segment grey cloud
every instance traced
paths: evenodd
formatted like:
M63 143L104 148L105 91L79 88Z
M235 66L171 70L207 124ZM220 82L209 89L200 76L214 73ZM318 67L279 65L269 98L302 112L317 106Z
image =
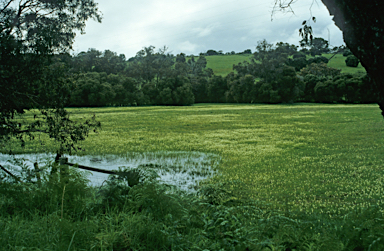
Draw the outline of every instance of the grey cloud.
M209 49L240 52L246 49L254 49L258 40L265 39L272 43L281 41L298 44L299 40L298 31L303 20L310 18L311 11L318 21L312 24L314 29L315 36L320 36L326 39L330 36L332 45L339 45L343 43L341 33L334 24L325 7L320 3L309 9L313 0L299 0L293 7L296 15L277 13L271 22L271 12L274 0L217 0L207 1L203 0L185 1L152 1L98 0L100 9L104 15L103 23L88 22L85 35L77 37L74 47L75 53L90 48L101 50L109 49L118 53L123 53L128 57L134 56L142 47L152 45L159 48L165 45L175 54L182 52L189 54L198 54Z

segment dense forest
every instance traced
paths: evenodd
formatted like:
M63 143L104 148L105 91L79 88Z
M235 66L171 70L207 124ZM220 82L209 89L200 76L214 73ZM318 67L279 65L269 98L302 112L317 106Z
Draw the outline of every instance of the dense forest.
M252 56L250 61L245 61L233 66L233 72L225 76L214 75L212 69L207 68L207 61L205 56L219 55L224 53L210 50L197 56L187 56L182 53L175 56L167 52L167 47L156 51L153 46L143 48L135 57L126 59L125 55L107 50L103 52L93 49L75 55L63 54L57 55L51 60L52 64L61 65L60 68L67 72L66 76L69 86L70 98L65 106L80 107L158 105L189 105L195 103L283 103L306 102L343 103L371 103L376 101L370 80L366 75L356 75L341 73L340 69L327 67L328 59L321 54L333 52L328 48L328 42L321 38L316 38L309 44L302 44L300 51L298 46L281 42L274 45L269 43L265 40L259 41L255 52ZM347 57L346 64L351 67L357 66L358 60L347 50L338 48L332 53L342 53ZM251 54L251 50L245 50L243 54Z

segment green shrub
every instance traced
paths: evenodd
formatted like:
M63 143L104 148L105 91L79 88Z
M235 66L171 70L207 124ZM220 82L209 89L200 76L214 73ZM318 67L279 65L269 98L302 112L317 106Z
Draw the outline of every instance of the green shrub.
M353 55L349 55L346 59L345 61L347 66L350 67L357 67L359 63L359 62L358 58Z
M353 55L353 53L348 49L349 50L346 50L343 52L343 56L346 57L351 56L349 55Z
M323 63L327 64L329 60L325 57L321 56L317 56L319 57L314 57L309 59L308 61L308 65L312 64L313 63L320 64L318 63Z
M81 217L86 211L88 200L92 195L92 189L88 186L89 180L86 179L84 171L83 173L74 168L69 168L65 173L61 175L57 173L50 174L47 169L40 173L40 180L35 182L14 183L4 182L0 182L0 216L11 216L20 214L24 214L28 215L32 212L37 212L41 215L45 215L54 213L71 217ZM21 177L26 176L22 173Z
M293 55L293 59L302 58L306 59L306 57L305 53L299 52L298 52Z

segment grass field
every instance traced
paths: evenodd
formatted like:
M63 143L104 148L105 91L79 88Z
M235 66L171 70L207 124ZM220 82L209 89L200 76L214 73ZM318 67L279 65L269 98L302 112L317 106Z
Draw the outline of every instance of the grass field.
M347 67L345 62L346 56L345 58L342 54L338 54L335 56L328 62L328 66L331 67L339 69L343 70L342 71L342 73L359 74L365 74L366 72L365 68L359 63L358 67ZM323 54L325 57L329 58L334 54Z
M214 74L224 76L228 74L233 71L233 65L245 61L250 61L252 55L217 55L215 56L206 56L207 62L207 67L213 70ZM338 54L329 61L328 66L342 70L342 73L363 74L367 71L359 64L357 68L351 67L347 67L345 63L346 58L340 54ZM334 54L323 54L325 57L329 58Z
M269 208L289 208L290 210L322 212L328 214L342 214L352 209L361 208L383 203L384 170L383 165L384 122L377 105L335 105L313 104L274 105L199 104L186 107L168 107L164 106L109 108L91 108L69 109L73 117L83 117L94 113L102 124L102 130L96 134L92 134L82 145L84 151L76 153L82 155L116 154L122 155L132 152L140 152L175 151L212 153L223 157L218 168L221 173L207 182L233 184L232 190L243 189L241 193L245 196L260 200ZM27 145L26 149L20 149L15 146L13 150L25 152L45 152L54 150L54 146L43 138Z
M235 65L241 62L248 61L252 58L253 55L216 55L212 56L206 56L207 62L207 68L211 68L216 76L217 75L225 76L231 72L233 71L233 67L234 63Z

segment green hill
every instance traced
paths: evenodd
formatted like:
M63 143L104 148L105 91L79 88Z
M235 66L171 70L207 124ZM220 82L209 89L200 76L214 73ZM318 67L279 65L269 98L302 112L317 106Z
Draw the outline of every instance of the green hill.
M251 54L252 55L246 54L248 55L220 55L206 56L207 62L207 67L212 69L215 75L220 75L225 76L231 72L233 71L233 65L245 61L250 61L253 55Z
M345 57L341 54L337 54L328 62L328 66L331 67L339 69L343 70L342 71L342 73L361 74L367 73L364 67L359 63L358 67L347 67L345 61L346 57ZM323 54L325 57L329 58L334 54Z
M212 56L206 56L207 62L207 67L213 70L214 74L218 75L225 76L231 72L234 64L237 64L244 61L250 61L253 55L216 55ZM345 61L346 57L340 54L338 54L329 61L328 66L342 70L342 73L363 74L367 71L363 68L360 63L356 68L346 66ZM333 54L324 54L322 55L328 58L331 58Z

